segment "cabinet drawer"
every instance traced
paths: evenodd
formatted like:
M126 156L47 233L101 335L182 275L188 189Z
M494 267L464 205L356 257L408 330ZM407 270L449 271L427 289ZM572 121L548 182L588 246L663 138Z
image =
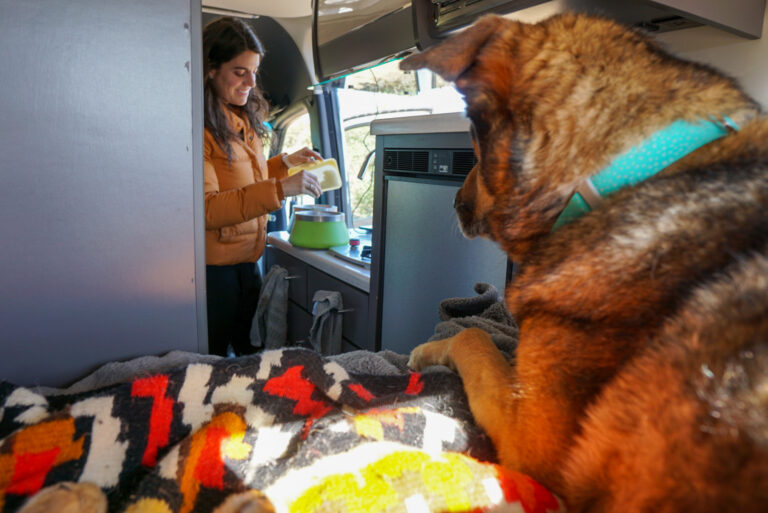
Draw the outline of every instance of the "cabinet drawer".
M343 310L349 310L343 313L342 336L361 348L372 349L372 344L367 343L370 338L368 322L368 294L313 268L308 269L308 310L312 310L312 298L317 290L339 291L342 296Z
M289 300L287 312L287 337L286 346L295 346L299 342L309 343L309 335L313 319L310 313L300 307L295 303Z
M308 265L296 258L284 252L275 249L269 245L266 249L267 255L266 261L269 266L274 265L278 265L286 269L290 278L288 291L289 299L305 309L311 310L311 305L308 300L307 277L308 269ZM268 267L264 273L269 271Z

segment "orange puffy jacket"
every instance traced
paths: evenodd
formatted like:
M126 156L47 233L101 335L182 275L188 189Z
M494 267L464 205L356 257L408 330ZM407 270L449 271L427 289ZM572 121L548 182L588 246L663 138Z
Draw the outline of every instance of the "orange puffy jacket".
M267 214L280 208L284 195L278 180L287 176L287 169L280 154L268 160L264 158L261 140L246 120L228 110L231 131L242 137L231 141L232 157L230 162L224 149L220 147L208 130L204 132L204 188L206 231L206 265L228 265L247 262L256 262L263 252L266 241Z

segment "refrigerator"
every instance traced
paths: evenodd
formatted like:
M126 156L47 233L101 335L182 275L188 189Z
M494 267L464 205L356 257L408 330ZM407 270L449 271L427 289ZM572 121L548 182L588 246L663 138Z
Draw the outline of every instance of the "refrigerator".
M475 296L474 285L479 282L491 283L502 294L511 268L506 255L495 242L483 238L467 239L461 234L453 205L455 196L475 162L469 131L469 121L462 114L441 114L372 122L371 131L376 137L375 187L369 318L375 320L377 348L407 354L416 346L431 337L439 320L439 302L448 298Z

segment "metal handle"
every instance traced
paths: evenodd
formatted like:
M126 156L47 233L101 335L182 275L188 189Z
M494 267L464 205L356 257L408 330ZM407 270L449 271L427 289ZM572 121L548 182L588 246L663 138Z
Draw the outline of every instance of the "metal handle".
M360 180L362 180L365 174L367 168L371 159L375 153L375 149L371 150L365 158L361 167L358 173L357 178Z
M349 309L345 309L337 310L337 313L344 314L342 313L354 312L354 309L348 308Z
M290 275L283 278L286 280L291 280L300 278L303 276L297 275Z

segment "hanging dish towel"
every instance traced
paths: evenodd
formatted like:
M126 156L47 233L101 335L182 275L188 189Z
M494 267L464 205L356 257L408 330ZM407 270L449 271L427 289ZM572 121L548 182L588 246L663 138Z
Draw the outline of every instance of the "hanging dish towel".
M310 332L310 341L314 350L326 355L340 354L341 350L342 338L342 305L342 295L337 291L331 291L317 290L313 297L313 322Z
M289 283L287 279L288 273L286 269L277 265L273 265L265 277L251 328L250 337L251 343L255 348L272 349L285 346L287 338L287 304Z

